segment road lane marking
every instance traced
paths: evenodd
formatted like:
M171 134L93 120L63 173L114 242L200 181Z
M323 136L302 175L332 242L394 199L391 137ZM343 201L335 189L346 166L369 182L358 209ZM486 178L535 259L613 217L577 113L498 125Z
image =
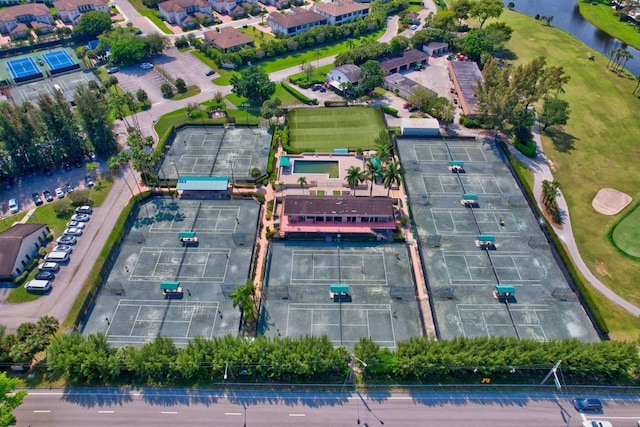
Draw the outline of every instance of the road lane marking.
M304 417L307 415L305 414L299 414L295 413L291 414L290 412L289 416L292 417Z
M179 413L176 411L161 411L161 414L170 414L174 415Z
M232 416L241 416L242 414L238 412L225 412L225 415Z
M115 412L116 411L110 410L101 410L97 411L98 413L103 414L111 414Z
M52 411L48 410L35 410L32 412L37 413L49 413Z

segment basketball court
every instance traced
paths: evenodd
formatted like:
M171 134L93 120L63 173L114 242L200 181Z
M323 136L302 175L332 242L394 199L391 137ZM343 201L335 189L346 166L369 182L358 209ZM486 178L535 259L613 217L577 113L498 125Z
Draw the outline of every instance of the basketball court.
M582 306L568 284L553 256L549 245L537 221L503 159L502 155L492 142L481 140L416 140L400 138L398 142L400 159L407 167L405 176L411 210L420 246L420 252L427 277L439 335L443 340L461 336L513 336L540 340L574 338L595 342L598 337ZM514 294L500 300L495 293L498 286L513 287ZM480 242L481 238L491 239L491 246L485 247ZM466 203L465 199L473 199L474 203Z
M371 338L383 347L395 348L398 341L422 335L413 279L405 246L329 242L323 243L281 243L275 242L271 245L268 261L267 280L260 331L267 336L283 336L296 337L308 335L320 336L325 334L336 345L354 346L361 338ZM332 290L337 283L348 287L348 294L346 298L333 299Z
M220 126L192 127L181 128L168 143L165 149L166 153L159 172L161 179L174 180L183 176L227 176L232 177L234 181L248 182L256 179L249 174L253 168L258 168L263 175L266 171L271 141L271 134L264 130L249 128L235 128L231 129Z
M141 204L129 221L130 228L117 251L109 273L85 324L84 333L104 332L109 341L117 345L141 345L159 334L173 339L177 345L183 345L196 336L207 338L238 333L240 314L232 305L230 295L238 286L246 283L251 267L260 206L252 200L182 200L169 197L155 197ZM179 283L181 293L167 296L161 291L164 283ZM186 233L197 237L196 244L185 244L180 241L178 233Z

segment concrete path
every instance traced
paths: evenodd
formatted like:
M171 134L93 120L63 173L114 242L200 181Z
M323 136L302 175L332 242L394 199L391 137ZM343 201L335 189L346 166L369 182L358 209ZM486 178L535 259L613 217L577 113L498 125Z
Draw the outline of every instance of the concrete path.
M554 231L563 242L574 264L582 274L589 282L593 286L607 298L630 313L635 316L640 316L640 308L627 301L612 291L592 273L582 258L573 235L570 215L567 203L559 189L559 195L556 199L559 207L564 214L565 220L561 228L552 223ZM553 181L554 179L549 166L549 162L542 149L539 126L537 122L533 129L534 139L537 145L537 155L536 159L527 158L510 144L506 144L514 155L524 164L528 166L534 173L534 185L533 192L538 206L542 207L541 197L542 191L542 183L544 180Z

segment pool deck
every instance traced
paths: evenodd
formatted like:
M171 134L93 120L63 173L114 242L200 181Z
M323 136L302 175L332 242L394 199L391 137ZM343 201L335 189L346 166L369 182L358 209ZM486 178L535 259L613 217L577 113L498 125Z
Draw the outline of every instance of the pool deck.
M283 182L285 187L282 191L277 187L278 193L291 194L330 195L341 195L345 196L353 193L346 180L347 170L353 166L359 167L362 171L366 170L365 162L366 156L356 157L353 153L347 154L324 154L317 153L313 154L305 154L297 155L281 154L288 156L292 164L288 167L279 167L279 177L277 182ZM339 161L339 178L329 178L328 174L300 173L294 173L293 168L296 160ZM369 188L371 184L368 180L356 187L356 195L367 196L370 191L372 196L385 196L396 197L397 193L394 188L389 192L382 183L377 183L373 185L373 189ZM299 184L298 180L302 175L306 178L307 184L303 187Z

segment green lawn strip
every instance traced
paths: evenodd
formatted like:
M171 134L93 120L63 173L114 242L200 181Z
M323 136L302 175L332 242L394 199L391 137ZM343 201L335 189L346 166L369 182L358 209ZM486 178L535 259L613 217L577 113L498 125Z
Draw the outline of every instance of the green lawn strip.
M640 304L640 291L635 280L637 263L621 255L607 237L608 230L616 223L618 216L606 216L596 213L590 204L598 190L604 187L612 187L624 192L636 199L640 197L637 184L640 172L634 165L640 153L637 142L640 132L637 126L637 118L640 114L640 104L632 94L636 81L630 76L622 77L605 69L609 58L585 46L577 39L557 28L548 26L522 14L505 10L500 20L516 29L507 47L516 55L515 65L527 63L537 56L545 56L549 65L562 66L571 78L562 97L570 102L571 116L567 126L550 128L542 135L544 150L552 162L554 177L561 184L563 193L569 205L574 235L583 259L595 275L615 292L636 304ZM613 336L630 334L629 325L622 322L616 325L609 323ZM602 306L602 298L595 298L596 304ZM595 61L588 60L587 54L595 55ZM636 329L631 334L640 338L640 332ZM602 307L603 313L609 311Z
M170 100L175 101L185 99L196 95L200 93L201 89L197 86L196 85L192 85L187 87L185 92L182 93L176 92L169 98Z
M370 148L383 126L382 119L378 110L370 107L347 107L341 108L294 109L290 112L289 117L290 143L292 147L299 149L314 149L319 152L332 150L338 148L347 148L351 150L358 148Z
M626 215L612 230L611 237L614 244L625 253L633 257L640 258L640 204L636 204L635 208Z
M143 4L142 0L130 0L131 5L143 16L149 18L163 33L168 34L174 34L166 25L164 21L158 15L159 12L153 9L148 8Z
M329 64L324 66L316 67L312 75L312 80L320 79L325 80L327 73L336 66L333 64ZM294 80L302 78L306 79L306 73L301 72L294 74L289 76L289 79Z
M16 214L2 217L1 221L0 222L0 232L5 230L11 227L14 223L19 222L23 219L26 214L27 213L23 211Z
M260 30L253 25L243 28L245 27L236 28L247 36L254 40L256 48L259 48L262 44L275 39L273 35Z
M610 6L605 4L599 3L594 4L581 1L577 2L580 12L583 17L593 25L611 36L619 39L628 45L632 46L637 49L640 49L640 34L636 26L628 21L621 21L614 14L614 9Z

